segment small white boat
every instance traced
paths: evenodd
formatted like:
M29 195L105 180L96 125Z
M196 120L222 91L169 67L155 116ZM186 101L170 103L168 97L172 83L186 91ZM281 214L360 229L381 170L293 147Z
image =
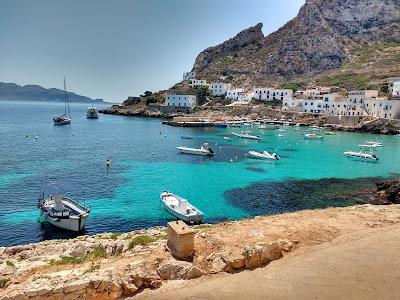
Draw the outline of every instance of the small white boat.
M348 151L343 153L345 156L355 158L367 159L376 161L379 160L374 153L366 153L362 151L356 152L358 151Z
M246 139L261 140L261 137L258 135L251 135L247 133L232 133L232 135L242 138Z
M265 125L261 125L257 128L262 129L267 129L269 128Z
M223 139L226 140L233 140L231 139L233 138L229 137L224 136Z
M333 135L331 136L336 135L338 134L336 133L331 131L327 131L326 133L325 131L325 135Z
M84 227L89 216L90 208L85 208L75 201L62 195L54 195L49 197L41 199L38 203L38 207L42 216L52 225L59 228L63 229L77 232L81 231Z
M381 147L384 145L380 142L376 141L366 141L365 144L367 145L371 145L375 147Z
M181 153L197 155L212 156L214 155L214 151L210 148L208 147L208 143L204 143L201 147L200 149L195 148L183 147L176 147Z
M278 160L281 158L275 153L273 153L271 154L266 151L265 151L261 153L256 151L249 151L248 154L249 157L259 159L267 159Z
M318 134L312 133L305 133L304 135L304 139L323 139L323 136Z
M365 148L374 149L378 147L382 147L374 144L359 144L361 145L357 145L361 148Z
M92 106L88 108L86 114L86 118L92 119L96 119L100 116L99 115L97 108Z
M186 200L172 193L168 192L163 192L160 196L162 205L165 210L172 215L177 218L186 222L191 223L198 223L202 221L204 214L198 209L192 205Z
M284 135L282 134L278 134L277 137L284 137Z
M316 125L312 125L310 126L309 127L309 128L314 129L323 129L323 128Z
M290 123L286 122L282 124L285 126L290 126Z

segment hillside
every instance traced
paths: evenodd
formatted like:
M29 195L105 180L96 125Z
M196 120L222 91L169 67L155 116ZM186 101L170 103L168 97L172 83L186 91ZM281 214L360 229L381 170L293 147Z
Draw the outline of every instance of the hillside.
M258 24L243 31L233 38L219 45L208 48L197 56L193 69L198 72L198 77L213 81L224 79L237 85L264 84L283 85L288 82L296 82L300 85L318 81L320 83L337 83L348 88L375 86L382 78L400 74L400 0L307 0L296 17L272 34L264 36L262 32L262 24Z
M38 85L30 85L20 86L16 84L12 83L4 83L0 82L0 100L19 100L42 101L64 101L65 97L64 91L54 88L47 89L42 87ZM70 92L68 92L68 97L70 102L103 102L103 99L93 99Z

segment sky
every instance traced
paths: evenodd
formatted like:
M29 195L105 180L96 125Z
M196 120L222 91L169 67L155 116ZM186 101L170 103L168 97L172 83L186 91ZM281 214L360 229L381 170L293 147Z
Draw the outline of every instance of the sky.
M264 24L263 31L265 35L273 32L297 15L299 8L304 4L304 0L172 0L63 0L0 0L0 82L13 82L21 85L36 84L49 88L63 88L63 78L67 77L67 87L70 91L93 98L101 98L107 101L120 102L130 96L136 96L147 90L155 91L168 88L182 79L183 72L190 71L198 53L208 47L216 45L232 37L241 31L260 22Z

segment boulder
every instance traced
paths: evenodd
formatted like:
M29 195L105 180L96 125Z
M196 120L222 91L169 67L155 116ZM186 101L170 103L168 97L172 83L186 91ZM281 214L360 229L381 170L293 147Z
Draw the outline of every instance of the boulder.
M71 246L65 253L65 255L74 257L76 258L85 256L90 250L90 247L84 242L77 242Z
M182 279L187 280L196 278L200 277L204 274L202 270L195 266L191 263L183 261L170 260L160 265L157 269L157 272L160 277L165 280L177 280Z
M278 239L277 242L282 250L286 252L290 252L292 250L293 244L290 240L286 239Z
M245 265L246 269L253 269L259 267L263 264L263 257L264 247L261 245L255 244L257 245L251 246L245 246L243 253L245 260Z

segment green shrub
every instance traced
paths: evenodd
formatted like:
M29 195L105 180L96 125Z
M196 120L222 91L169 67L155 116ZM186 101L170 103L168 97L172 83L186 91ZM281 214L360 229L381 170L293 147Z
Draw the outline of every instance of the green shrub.
M95 258L107 258L107 253L104 247L98 246L97 246L90 252L89 256Z
M118 233L112 233L109 237L109 238L114 240L118 239L118 237L122 234Z
M2 278L4 279L0 279L0 288L2 288L6 286L6 284L11 280L8 278Z
M6 263L7 266L14 267L15 266L13 262L9 260L7 260Z
M80 258L76 258L69 256L62 256L61 255L60 260L56 260L52 259L50 262L51 265L66 265L71 264L73 265L82 263L85 259L85 257Z
M157 240L155 238L146 235L142 235L136 237L131 240L128 246L128 249L131 249L138 245L146 246L147 245Z

